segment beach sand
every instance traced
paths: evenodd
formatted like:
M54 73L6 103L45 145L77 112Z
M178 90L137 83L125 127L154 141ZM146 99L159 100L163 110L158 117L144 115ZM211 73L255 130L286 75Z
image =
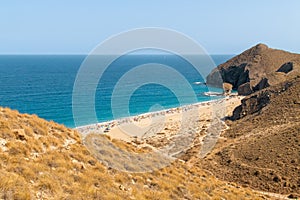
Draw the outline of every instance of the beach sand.
M156 112L147 113L140 115L76 128L82 134L84 143L91 153L100 161L111 168L129 172L147 172L162 168L177 160L184 162L189 160L189 156L193 155L194 157L203 158L211 152L220 137L222 132L227 128L224 121L225 117L231 115L235 107L241 104L242 97L234 94L218 100L198 103ZM134 151L127 149L121 141L125 141Z
M165 110L156 112L146 113L141 115L115 120L107 122L89 125L76 128L84 137L91 133L110 135L110 138L122 140L128 142L140 147L143 146L147 146L164 151L169 155L175 155L183 151L187 147L189 147L195 143L195 138L198 138L198 143L202 143L203 152L203 156L213 147L220 134L226 127L224 121L224 117L232 115L234 108L240 105L242 97L234 94L218 100L205 102L201 102L194 104Z

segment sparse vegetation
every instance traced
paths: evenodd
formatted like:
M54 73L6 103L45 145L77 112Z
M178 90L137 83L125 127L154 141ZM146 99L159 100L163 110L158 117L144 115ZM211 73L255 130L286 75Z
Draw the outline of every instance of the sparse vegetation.
M261 199L262 195L256 193L248 189L239 187L235 185L220 181L204 171L198 165L189 166L181 162L175 162L171 165L165 168L153 172L143 173L127 173L109 169L98 161L84 146L78 133L61 125L43 120L34 115L20 114L7 108L0 108L0 198L3 199L184 199ZM136 149L131 145L124 142L112 140L113 144L118 146L122 149L128 151L134 151L137 153L149 152L149 149ZM105 152L108 154L113 152Z
M202 167L211 171L219 178L226 181L230 181L259 190L281 194L300 197L300 114L300 107L297 103L300 97L300 76L286 82L264 89L253 94L256 98L250 96L245 98L243 103L241 113L245 113L244 117L236 121L228 121L230 128L222 136L226 138L225 142L219 142L212 153L202 163ZM261 95L269 93L270 101L262 109L257 109L263 102L259 100Z

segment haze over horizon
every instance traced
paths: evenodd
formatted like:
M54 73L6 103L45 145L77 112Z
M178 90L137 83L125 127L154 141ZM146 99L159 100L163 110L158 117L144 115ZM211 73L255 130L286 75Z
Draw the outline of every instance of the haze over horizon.
M117 1L109 2L90 1L85 4L68 0L63 2L57 1L47 1L39 2L31 0L24 2L12 0L7 2L2 2L0 9L0 25L1 29L0 40L0 54L87 54L97 45L109 37L131 29L147 27L158 27L176 30L192 38L205 48L209 54L237 54L258 43L264 43L273 48L277 48L293 52L300 53L300 26L299 22L300 16L300 1L292 0L285 2L274 0L260 1L256 0L248 2L233 0L224 2L215 0L202 3L194 0L188 2L180 1L160 1L142 2L135 0L128 2Z

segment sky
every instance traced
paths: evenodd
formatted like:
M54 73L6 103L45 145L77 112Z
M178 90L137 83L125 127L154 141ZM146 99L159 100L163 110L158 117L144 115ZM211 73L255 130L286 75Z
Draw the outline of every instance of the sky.
M264 43L273 48L277 48L300 53L300 0L253 0L249 1L233 0L153 0L149 1L135 0L113 0L109 1L93 0L80 1L72 0L45 0L41 1L35 0L11 0L9 1L1 1L0 6L0 54L87 54L100 43L111 36L130 29L148 27L158 27L176 30L194 39L210 54L237 54L258 43Z

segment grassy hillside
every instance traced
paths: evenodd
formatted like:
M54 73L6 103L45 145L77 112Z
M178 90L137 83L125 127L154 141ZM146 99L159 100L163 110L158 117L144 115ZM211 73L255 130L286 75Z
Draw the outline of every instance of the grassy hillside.
M7 199L256 199L263 199L262 195L256 193L251 190L240 187L235 184L218 180L200 167L182 162L175 162L170 166L160 170L150 173L131 174L108 169L94 158L88 150L84 146L78 133L61 125L41 119L34 115L22 114L7 108L0 108L0 199ZM127 150L134 150L134 147L120 141L111 141ZM95 137L104 137L99 135Z

